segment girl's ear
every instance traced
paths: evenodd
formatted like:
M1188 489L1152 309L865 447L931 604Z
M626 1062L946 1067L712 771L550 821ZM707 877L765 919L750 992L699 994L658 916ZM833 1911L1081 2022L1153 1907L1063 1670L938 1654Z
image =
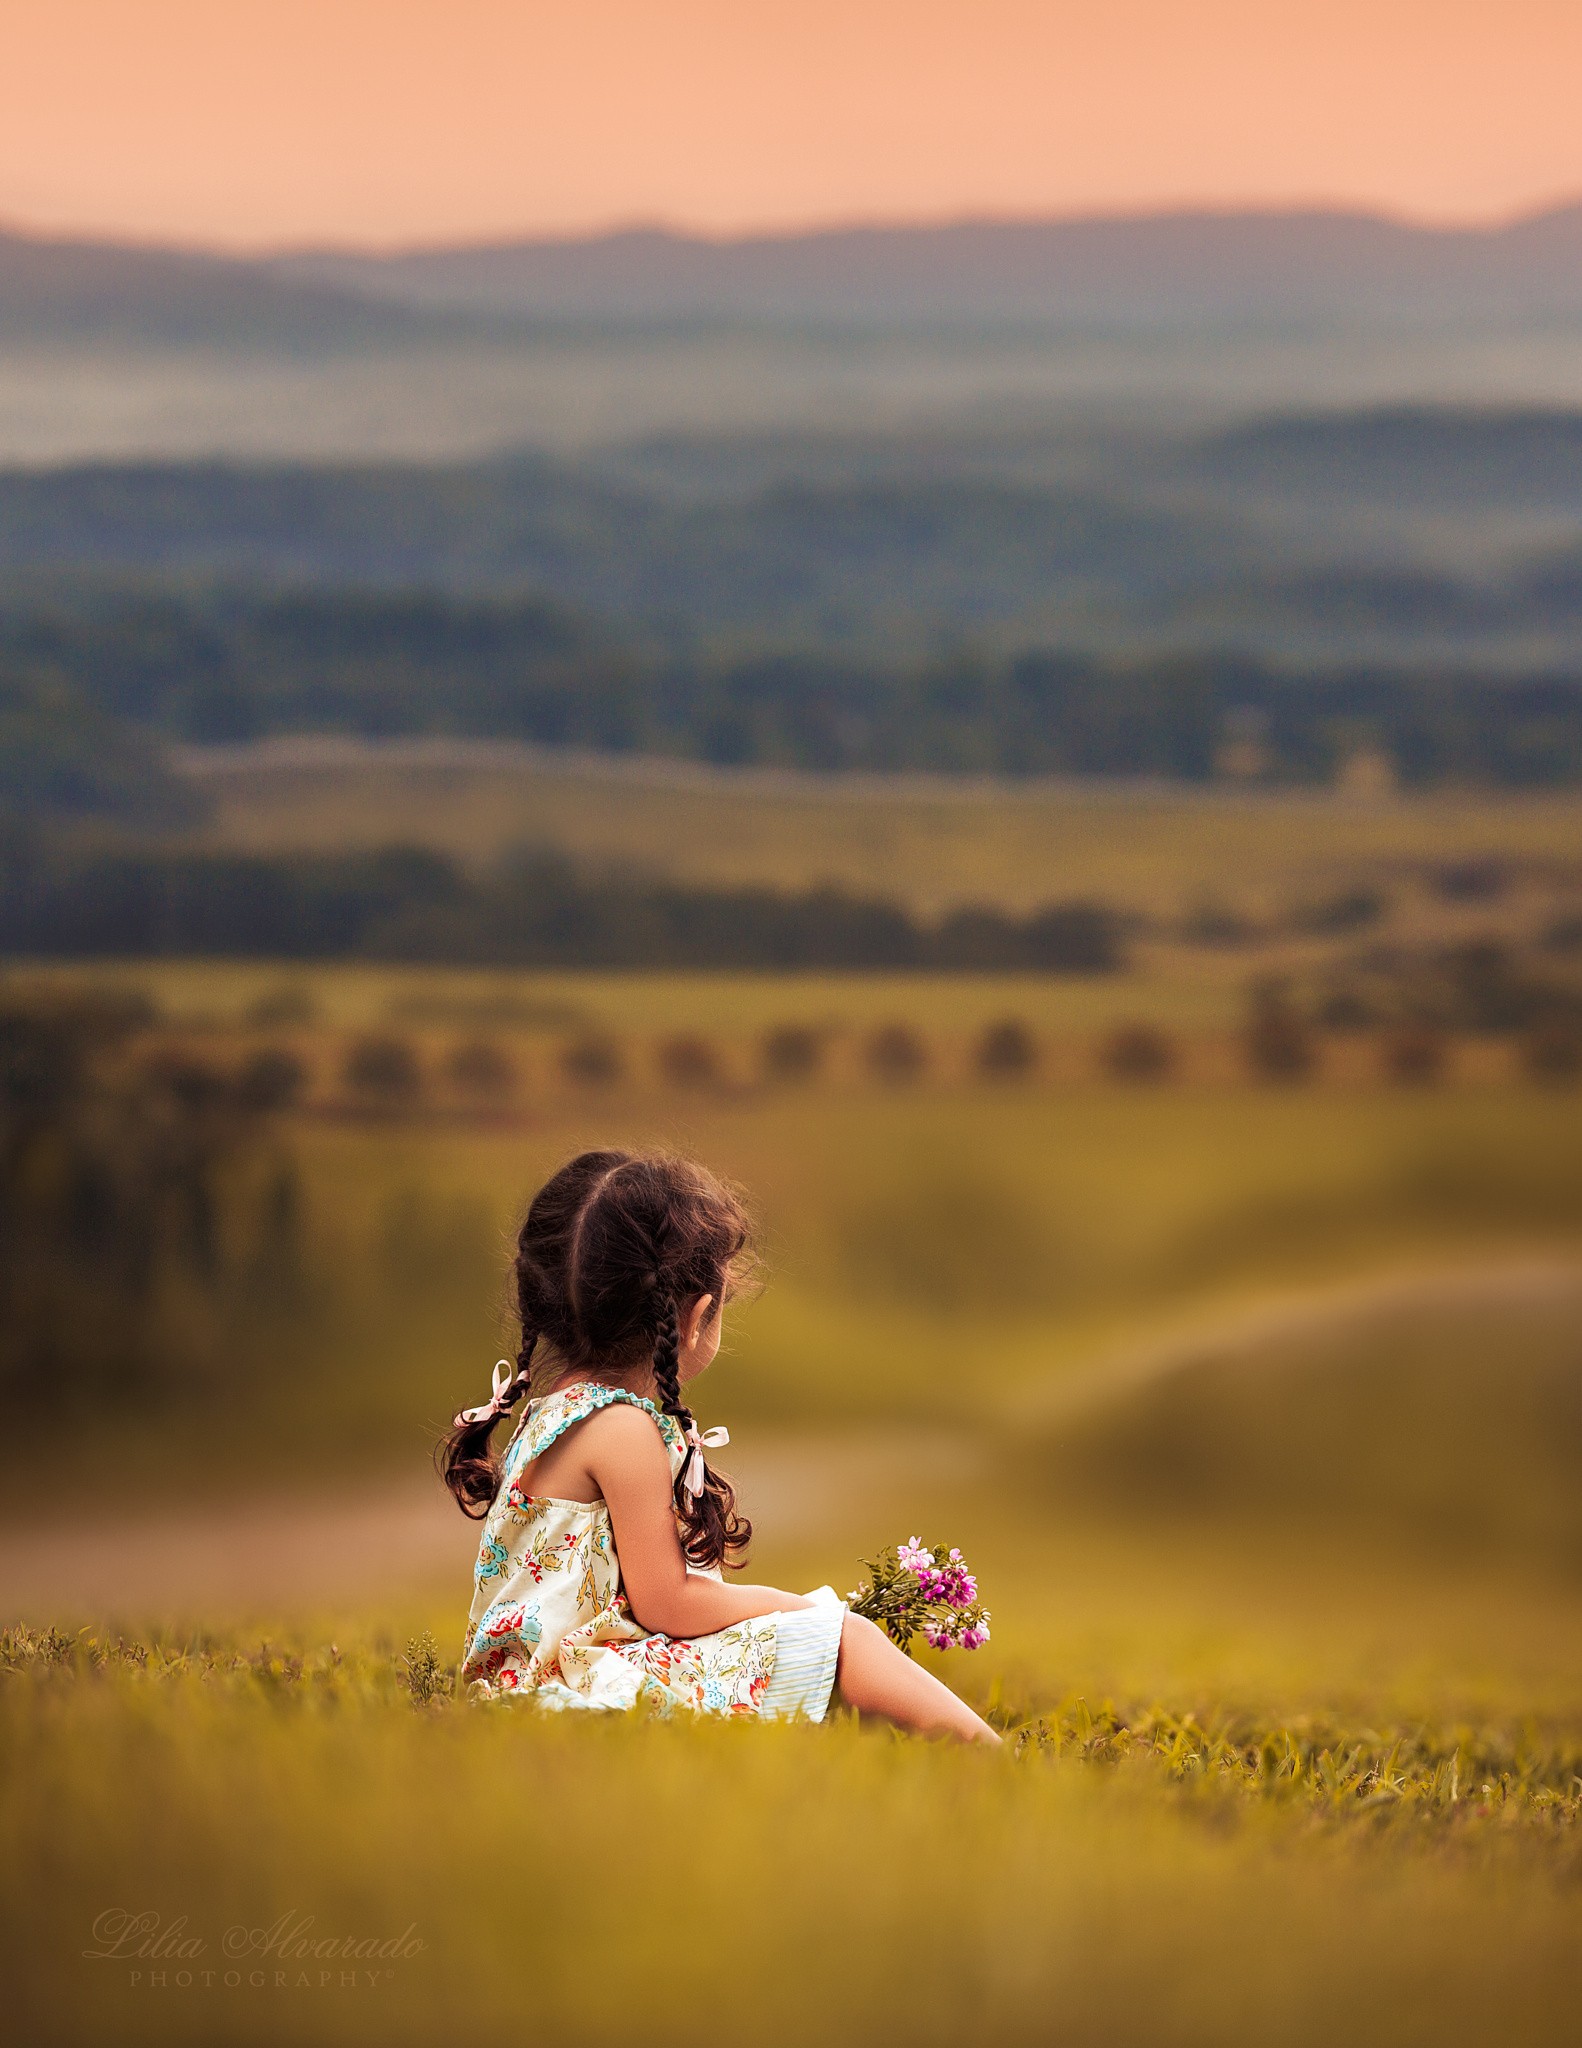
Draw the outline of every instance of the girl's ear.
M681 1333L683 1347L689 1351L695 1349L699 1338L708 1321L715 1298L710 1294L703 1294L693 1303L686 1314Z

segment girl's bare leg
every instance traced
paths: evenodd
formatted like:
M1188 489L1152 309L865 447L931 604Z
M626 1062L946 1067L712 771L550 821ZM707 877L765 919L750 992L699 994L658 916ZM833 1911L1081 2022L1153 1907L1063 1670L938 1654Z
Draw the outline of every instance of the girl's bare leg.
M848 1612L843 1626L837 1670L837 1685L842 1701L860 1714L878 1716L903 1727L931 1734L949 1734L965 1740L998 1744L1001 1738L944 1684L905 1655L874 1623Z

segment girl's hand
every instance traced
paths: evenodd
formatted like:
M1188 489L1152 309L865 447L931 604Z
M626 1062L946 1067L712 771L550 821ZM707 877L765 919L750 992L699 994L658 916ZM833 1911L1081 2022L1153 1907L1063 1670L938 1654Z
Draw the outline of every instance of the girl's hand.
M676 1524L669 1456L651 1417L628 1404L612 1404L586 1420L579 1431L590 1477L608 1506L623 1589L634 1617L643 1629L679 1638L709 1634L757 1615L811 1606L807 1598L770 1587L724 1583L688 1570Z

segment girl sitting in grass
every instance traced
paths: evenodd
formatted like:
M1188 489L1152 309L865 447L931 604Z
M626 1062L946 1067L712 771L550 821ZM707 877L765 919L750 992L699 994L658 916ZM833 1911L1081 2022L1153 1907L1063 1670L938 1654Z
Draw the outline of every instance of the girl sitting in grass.
M749 1222L737 1196L698 1164L612 1150L583 1153L556 1173L534 1199L521 1230L513 1271L522 1336L514 1374L497 1367L492 1399L459 1415L442 1451L444 1477L465 1512L484 1523L462 1672L479 1692L531 1694L548 1707L628 1710L642 1700L709 1713L823 1717L834 1693L849 1707L911 1729L994 1743L995 1731L868 1621L851 1613L826 1586L809 1597L721 1577L752 1536L727 1479L708 1465L707 1446L727 1441L724 1430L700 1433L681 1391L712 1362L720 1345L722 1314L748 1260ZM490 1450L495 1425L526 1397L526 1411L501 1459Z

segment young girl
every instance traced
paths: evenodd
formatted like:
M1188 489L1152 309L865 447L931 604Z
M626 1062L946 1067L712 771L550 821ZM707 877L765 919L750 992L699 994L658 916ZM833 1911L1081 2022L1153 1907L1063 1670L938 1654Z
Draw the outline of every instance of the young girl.
M705 1447L728 1440L723 1429L700 1433L681 1390L711 1363L719 1348L723 1307L740 1278L749 1242L749 1221L734 1194L699 1165L673 1158L596 1150L573 1159L539 1191L522 1225L513 1272L523 1338L513 1376L497 1367L491 1401L458 1415L443 1448L443 1474L465 1512L484 1523L463 1666L464 1678L482 1692L531 1692L544 1706L624 1710L643 1700L706 1712L823 1718L831 1698L904 1727L993 1743L995 1731L869 1622L851 1614L827 1587L807 1598L766 1586L724 1583L721 1571L751 1538L728 1481L708 1465ZM528 1395L524 1416L500 1461L489 1446L497 1422Z

